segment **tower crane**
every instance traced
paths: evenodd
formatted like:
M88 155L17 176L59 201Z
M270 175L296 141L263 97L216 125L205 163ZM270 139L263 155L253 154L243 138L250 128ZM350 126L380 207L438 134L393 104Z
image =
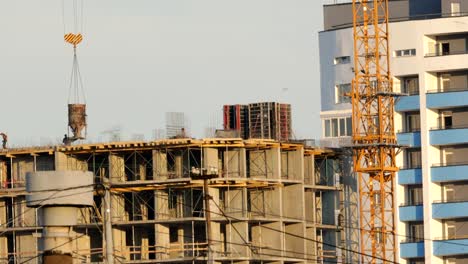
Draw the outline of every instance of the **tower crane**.
M396 95L393 91L389 59L388 0L352 0L354 47L354 64L355 74L350 95L352 104L352 125L353 155L354 169L357 174L359 185L359 202L361 263L396 263L397 258L396 249L394 213L395 209L394 198L396 165L395 160L397 144L394 129L394 104Z

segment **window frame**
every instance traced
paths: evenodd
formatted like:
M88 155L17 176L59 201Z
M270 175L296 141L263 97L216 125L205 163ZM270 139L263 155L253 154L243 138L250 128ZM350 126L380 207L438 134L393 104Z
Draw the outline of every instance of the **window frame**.
M350 93L352 88L351 85L351 83L342 83L344 84L339 84L335 85L335 104L340 104L351 103L351 99L350 96L346 96L345 93ZM346 87L346 91L342 89Z
M337 138L348 137L352 136L352 118L349 116L346 116L342 117L334 117L323 119L322 123L323 125L322 134L324 138Z
M349 56L337 56L339 57L335 57L333 61L334 65L347 64L351 63L351 57Z
M395 50L394 53L394 57L412 57L417 55L416 49L414 48L410 48L412 49L405 49Z

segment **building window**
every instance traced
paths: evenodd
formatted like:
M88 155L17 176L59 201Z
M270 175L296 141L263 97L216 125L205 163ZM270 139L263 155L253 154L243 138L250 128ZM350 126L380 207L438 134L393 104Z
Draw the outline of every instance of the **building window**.
M329 119L324 121L324 125L325 137L331 137L331 132L330 128L331 120Z
M418 76L410 76L412 77L407 77L403 78L403 92L409 95L415 95L419 94L419 80Z
M346 64L350 63L350 56L339 56L341 57L337 57L334 59L334 63L335 65L340 64Z
M422 163L421 160L421 149L408 149L406 152L406 168L408 169L421 168Z
M416 49L406 49L402 50L397 50L394 52L394 56L397 57L403 57L416 56Z
M406 131L404 132L415 132L420 131L420 113L408 113L404 116L406 117L405 127L406 125Z
M420 259L411 259L409 260L409 264L425 264L425 260L422 258Z
M335 86L335 101L337 104L342 103L348 103L351 101L349 95L349 94L351 91L351 84L341 84Z
M423 193L422 186L420 185L415 185L411 186L408 186L408 205L419 205L423 203Z
M337 137L338 135L338 119L332 119L331 122L331 136L333 137Z
M352 126L351 117L343 118L345 117L341 118L337 118L325 119L323 125L324 123L324 137L338 137L351 136L352 134Z
M458 2L452 2L451 5L451 14L452 16L456 16L460 15L460 3Z
M452 116L453 112L451 111L441 111L439 115L439 128L442 129L448 129L452 128L453 123L453 119Z
M411 222L413 223L409 223L408 229L410 242L419 242L424 240L424 226L423 222Z

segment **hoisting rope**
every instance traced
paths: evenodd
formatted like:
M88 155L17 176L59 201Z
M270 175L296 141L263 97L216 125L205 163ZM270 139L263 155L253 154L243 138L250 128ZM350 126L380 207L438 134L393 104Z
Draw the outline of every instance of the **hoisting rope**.
M85 104L85 96L83 86L82 78L80 73L78 60L77 57L77 46L82 42L83 38L82 32L83 28L83 20L84 0L62 0L62 10L63 20L64 40L73 46L73 57L72 70L70 78L70 82L68 100L68 104ZM66 13L67 7L66 2L71 2L71 13L72 23L71 30L67 32Z

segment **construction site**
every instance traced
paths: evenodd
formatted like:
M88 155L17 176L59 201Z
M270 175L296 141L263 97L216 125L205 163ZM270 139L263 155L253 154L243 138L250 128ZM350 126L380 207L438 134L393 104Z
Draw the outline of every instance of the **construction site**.
M166 112L166 135L153 140L122 141L116 133L108 143L88 141L88 110L77 56L78 46L83 40L83 1L63 2L64 41L74 48L67 106L68 127L61 143L35 147L9 147L7 134L2 131L3 149L0 153L0 264L45 263L194 263L282 264L303 263L438 263L442 264L461 263L468 259L467 231L462 228L468 216L465 212L468 205L462 189L466 176L450 177L467 169L444 170L452 160L454 151L465 151L468 132L443 131L450 129L467 129L445 109L452 107L457 115L467 106L454 97L437 97L437 93L467 91L451 87L450 73L421 70L421 76L432 76L433 86L440 86L437 91L428 90L427 100L419 98L419 77L394 57L416 57L416 50L394 41L402 50L390 51L390 26L395 29L406 20L430 20L434 10L438 18L462 24L457 17L465 15L459 2L450 3L451 13L447 18L448 1L431 0L427 11L415 0L353 0L324 6L324 31L319 33L321 56L323 142L296 138L292 123L292 106L287 103L271 101L222 105L223 128L211 127L214 137L192 138L184 112ZM468 49L451 51L450 46L459 48L468 38L465 32L452 32L453 36L439 36L432 31L421 37L432 51L423 58L468 54ZM463 71L453 73L459 85L466 86L466 65L460 65ZM66 3L70 4L70 24L65 23ZM466 161L457 160L449 166L466 166ZM399 66L396 78L391 73L393 63ZM445 243L457 244L457 248L447 247ZM394 82L406 86L394 89Z
M106 212L104 198L95 187L93 206L80 208L77 223L69 233L69 242L72 246L73 263L106 263L106 243L112 243L113 258L118 263L205 263L210 258L216 263L316 263L327 259L339 262L345 252L336 244L344 233L339 221L342 217L341 155L332 151L312 148L300 143L284 143L273 140L251 139L177 139L148 142L119 142L104 144L65 146L41 148L11 149L0 153L0 263L40 263L43 250L39 247L38 236L42 229L38 220L42 207L28 208L25 202L25 180L28 172L41 171L90 171L94 176L94 184L106 186L110 192L110 221L112 228L112 241L106 240L103 216ZM206 178L208 189L203 187Z

